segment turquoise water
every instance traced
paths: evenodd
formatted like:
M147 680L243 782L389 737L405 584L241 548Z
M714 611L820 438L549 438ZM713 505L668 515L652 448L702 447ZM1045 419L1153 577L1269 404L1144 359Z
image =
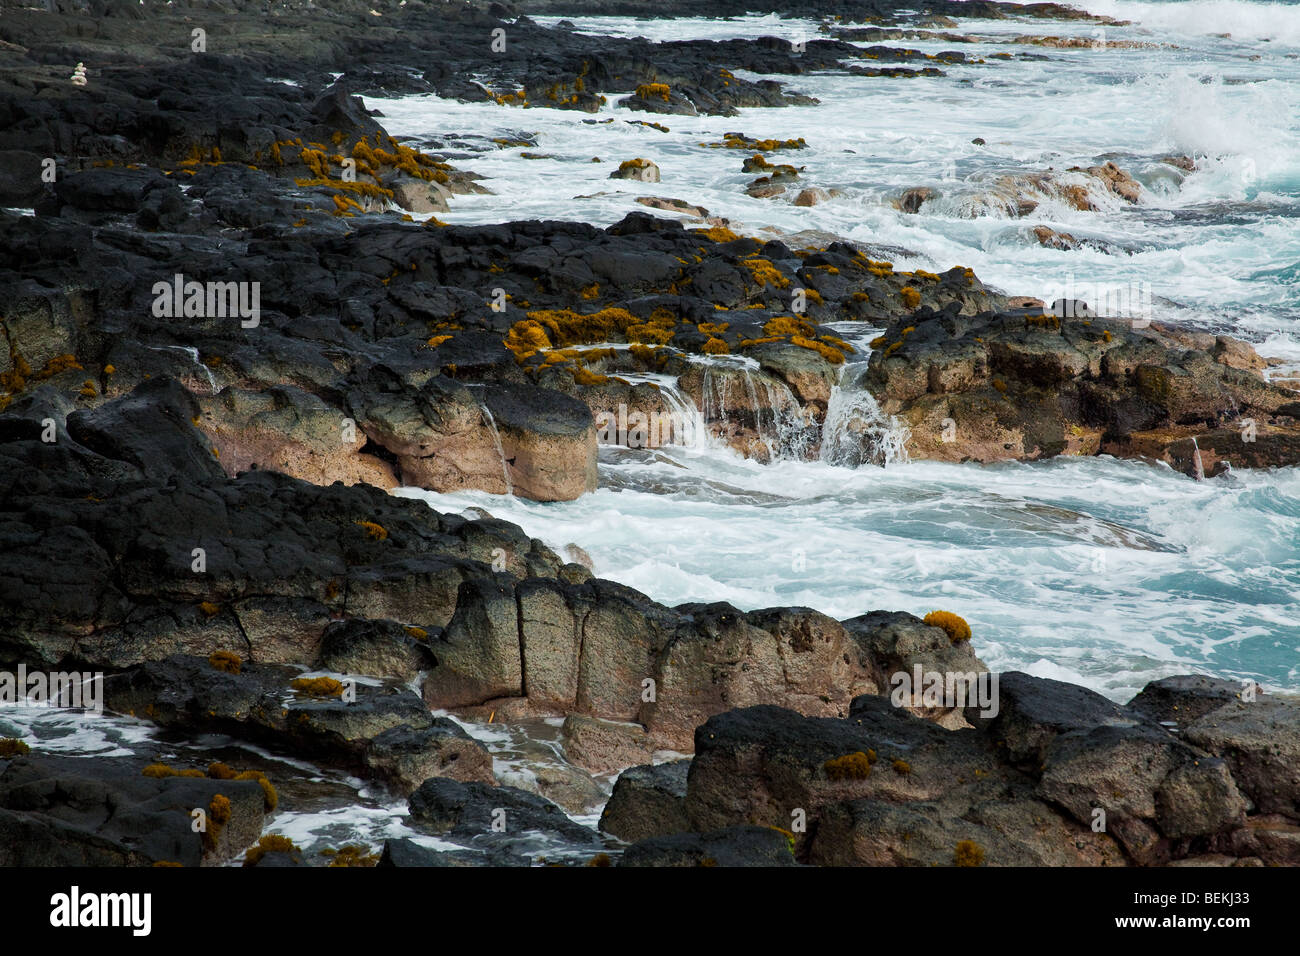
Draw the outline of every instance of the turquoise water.
M946 77L900 81L829 73L775 78L822 101L815 108L742 111L738 118L666 117L667 134L619 122L637 115L608 106L609 125L584 125L585 115L416 97L378 102L395 134L419 138L453 130L480 136L485 149L454 160L485 175L494 196L458 197L444 220L469 223L525 218L579 218L604 226L637 208L639 194L681 198L730 219L739 231L821 232L910 249L893 257L901 268L967 266L1008 293L1051 297L1067 285L1149 283L1158 319L1238 334L1278 361L1270 375L1297 376L1300 362L1300 5L1225 0L1160 3L1088 0L1086 9L1135 21L1125 28L1052 21L963 21L957 29L986 42L906 41L926 53L956 48L987 63L943 66ZM956 611L972 623L976 650L991 665L1079 682L1122 700L1156 677L1190 671L1261 680L1267 687L1300 691L1300 469L1196 482L1161 467L1102 458L988 466L903 463L854 470L817 462L746 463L720 448L668 449L656 455L603 449L600 490L576 502L544 505L482 494L438 495L412 491L442 509L482 506L558 547L574 541L593 555L597 571L665 601L728 600L743 608L802 603L842 618L876 608ZM1000 176L1099 164L1110 159L1145 186L1137 206L1094 193L1100 210L1082 213L1048 194L1030 216L1016 220L982 199ZM777 155L804 168L803 183L841 191L839 197L811 208L747 197L736 151L699 148L733 129L758 137L805 137L809 149ZM809 21L754 17L735 20L645 21L616 18L570 18L581 32L651 37L816 36ZM592 158L651 158L662 168L661 184L613 182ZM1037 224L1101 241L1110 252L1046 250L1030 234ZM523 130L536 133L541 161L487 146L492 138ZM902 214L889 202L913 185L939 193L918 215ZM1090 46L1059 48L1013 42L1023 34L1086 37ZM1193 156L1198 169L1186 175L1159 161L1168 154Z

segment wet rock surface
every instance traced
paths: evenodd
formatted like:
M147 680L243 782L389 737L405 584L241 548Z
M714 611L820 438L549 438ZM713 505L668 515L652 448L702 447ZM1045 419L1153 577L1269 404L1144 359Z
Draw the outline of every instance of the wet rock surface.
M108 718L182 742L189 766L154 765L136 745L128 758L0 750L0 865L52 865L319 865L327 858L268 833L279 798L303 816L355 802L385 821L379 865L404 867L593 862L608 852L626 866L1292 864L1300 862L1299 712L1294 702L1191 676L1155 682L1126 707L1061 682L1002 674L1001 710L890 703L899 672L987 673L968 644L910 615L878 610L844 622L804 607L741 611L725 603L666 606L595 574L580 548L561 556L514 525L480 514L445 514L387 492L400 485L570 501L597 487L598 417L623 405L653 416L684 396L713 436L755 460L816 456L841 369L857 352L828 322L884 325L862 382L911 432L914 457L977 461L1104 453L1163 461L1193 476L1300 462L1297 393L1269 383L1251 346L1226 337L1020 307L966 269L898 271L875 248L830 237L749 237L682 199L642 203L681 220L636 211L608 228L554 220L446 227L435 217L482 188L453 136L400 143L357 96L423 93L502 106L694 116L811 105L798 77L830 68L901 80L943 73L915 50L851 44L917 18L896 3L840 2L834 38L673 42L589 36L527 19L572 4L406 4L373 17L366 3L245 9L181 3L166 11L52 0L45 11L6 5L0 48L0 206L0 239L0 666L103 670ZM751 195L805 207L837 198L776 154L802 146L726 133ZM986 205L1054 191L1076 206L1140 200L1137 181L1113 163L994 183ZM495 720L554 722L550 756L498 761ZM1085 17L1060 6L940 2L926 15ZM279 797L264 772L196 761L210 747L277 766ZM672 170L636 159L612 177L669 183ZM593 0L584 10L621 15L665 12L634 0ZM748 13L754 5L679 3L671 13ZM201 13L213 52L191 53L182 42ZM898 199L914 215L941 196L917 188ZM87 85L68 83L67 58L93 64ZM488 38L502 26L512 55L487 57ZM1088 242L1056 232L1039 240L1062 249ZM436 708L484 719L468 731ZM215 826L192 830L195 807Z
M1033 308L968 315L925 308L888 326L871 357L867 383L886 413L898 415L912 431L908 449L914 457L953 461L1030 460L1055 456L1104 454L1161 461L1193 477L1211 477L1236 467L1254 468L1293 465L1300 420L1295 391L1270 382L1257 370L1264 365L1248 344L1230 338L1174 329L1134 316L1059 315Z
M238 854L261 835L265 814L263 789L254 781L196 779L187 777L152 778L142 775L142 762L125 759L92 759L34 754L0 763L0 866L148 866L162 861L188 866L219 864ZM210 828L200 834L192 826L195 809L211 815ZM224 811L213 811L219 797L226 801Z
M682 798L680 765L633 768L618 785L601 826L634 834L645 845L685 845L721 828L754 823L789 832L796 860L823 865L1156 865L1211 856L1225 862L1288 864L1294 860L1295 807L1287 794L1294 762L1276 732L1300 713L1296 703L1262 695L1248 703L1231 697L1192 719L1186 729L1163 726L1141 712L1155 697L1167 708L1202 709L1210 679L1173 677L1149 686L1132 706L1117 705L1081 688L1014 672L1001 675L1002 711L990 718L971 713L973 728L947 731L875 696L859 697L847 718L816 718L769 706L734 710L711 718L699 728ZM693 839L680 835L679 806L685 813Z

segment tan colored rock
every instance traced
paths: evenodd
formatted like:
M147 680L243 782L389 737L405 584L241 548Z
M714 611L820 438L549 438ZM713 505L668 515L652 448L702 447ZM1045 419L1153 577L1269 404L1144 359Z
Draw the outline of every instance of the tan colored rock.
M1090 175L1102 180L1110 191L1131 204L1135 204L1140 201L1141 193L1141 184L1129 174L1120 168L1112 161L1107 161L1104 165L1088 167L1086 172Z
M646 196L644 197L637 197L636 202L647 207L683 214L693 218L703 220L709 218L709 212L703 207L690 204L683 200L670 198Z
M622 179L656 183L661 182L661 175L659 167L654 162L641 158L635 158L621 163L618 169L610 173L609 178L614 179Z
M594 773L601 774L610 773L628 767L648 763L654 754L646 729L638 723L613 721L572 713L566 719L562 730L565 752L568 759Z
M794 206L807 207L811 207L826 201L830 198L829 193L825 190L819 187L810 187L802 190L796 197L794 201Z
M901 211L910 214L918 213L923 204L934 197L934 190L928 187L916 187L905 191L898 199L894 200L893 205Z
M439 183L412 178L406 178L398 182L388 184L394 193L393 201L397 206L410 212L423 214L449 211L447 199L451 192Z
M1211 349L1211 353L1218 363L1234 368L1249 370L1261 370L1267 366L1266 361L1247 343L1237 339L1226 336L1217 336L1214 345Z
M1054 230L1046 226L1037 226L1031 231L1040 245L1049 248L1053 248L1064 251L1074 250L1080 248L1080 242L1071 234Z
M339 480L349 485L365 482L388 490L397 486L397 479L388 463L362 451L367 441L366 434L340 412L312 394L287 384L259 392L229 386L216 395L199 397L202 414L196 425L209 437L223 468L232 476L254 469L275 471L325 486Z
M732 708L764 704L779 704L810 715L845 715L850 700L859 694L879 692L867 660L845 628L836 620L808 609L774 609L743 614L722 603L695 611L693 626L681 629L660 658L656 702L643 704L640 714L655 746L689 753L694 747L694 730L710 716Z

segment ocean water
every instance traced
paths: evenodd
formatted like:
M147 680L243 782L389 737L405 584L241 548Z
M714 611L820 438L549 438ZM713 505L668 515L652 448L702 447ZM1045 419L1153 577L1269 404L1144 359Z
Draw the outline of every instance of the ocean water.
M1069 285L1146 283L1159 319L1240 335L1280 362L1269 374L1294 377L1300 367L1300 5L1223 0L1158 3L1086 0L1087 10L1134 21L1127 27L1036 20L962 21L954 30L986 41L908 40L903 45L929 53L958 49L985 64L937 64L947 75L903 80L821 73L773 78L821 100L819 107L745 110L737 118L650 116L608 106L599 115L452 102L429 96L371 101L392 133L419 141L457 132L466 146L452 160L483 175L494 195L456 197L445 221L473 224L525 218L573 218L606 226L638 208L636 196L675 197L705 207L747 233L816 231L910 250L894 257L899 268L967 266L1007 293L1052 297ZM1197 482L1158 466L1101 458L983 466L894 461L885 468L788 460L762 465L706 445L644 452L602 448L600 489L575 502L542 504L504 496L403 491L445 511L480 506L558 547L574 542L592 554L598 574L626 583L665 603L725 599L744 609L797 603L843 618L874 609L953 610L971 622L976 651L990 666L1074 681L1124 701L1151 679L1186 671L1257 680L1272 689L1300 690L1300 468ZM997 177L1099 164L1109 158L1146 186L1137 206L1094 193L1101 210L1081 213L1048 194L1032 214L1017 220L985 197ZM745 196L740 150L701 149L728 130L763 138L805 137L809 148L770 156L803 167L802 183L842 192L812 209ZM583 33L650 37L816 37L813 22L769 16L724 20L570 18ZM653 159L663 171L658 185L609 180L610 164L635 156ZM1065 252L1041 247L1029 232L1037 224L1096 240L1104 248ZM939 193L915 215L901 213L889 202L914 185ZM1081 36L1089 46L1059 49L1013 42L1020 35ZM490 142L522 133L535 134L534 160ZM1168 155L1194 156L1198 169L1185 175L1159 160ZM669 134L625 123L628 119L660 120Z

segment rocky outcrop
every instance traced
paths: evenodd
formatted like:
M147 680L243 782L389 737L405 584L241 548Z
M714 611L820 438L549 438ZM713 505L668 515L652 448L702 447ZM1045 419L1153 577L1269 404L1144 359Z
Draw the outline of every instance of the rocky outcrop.
M876 665L858 642L837 621L806 609L775 609L745 614L726 604L664 608L621 586L597 580L576 586L529 580L515 583L502 576L491 582L467 582L459 592L455 616L432 650L439 664L424 681L425 700L434 707L510 706L509 698L526 698L527 708L602 719L605 723L567 726L570 756L597 769L615 769L610 754L642 759L656 748L690 752L695 727L710 715L738 706L779 702L813 714L843 714L853 694L877 692Z
M954 649L946 633L907 615L870 615L845 625L807 608L780 608L743 613L728 604L664 606L562 559L505 521L440 514L417 501L392 497L369 485L319 487L265 470L228 478L193 421L198 403L173 380L153 379L122 398L69 416L68 435L50 444L19 430L0 446L6 521L0 652L6 662L79 663L123 672L108 680L109 706L189 731L227 733L358 770L407 790L432 773L490 780L481 748L429 717L427 707L485 708L519 715L564 714L564 744L574 762L604 773L647 760L660 748L689 752L697 725L734 706L777 703L816 715L844 715L854 695L881 692L893 671L914 664L979 669L968 648ZM299 668L320 668L382 680L380 687L357 681L351 702L294 699L289 688ZM207 660L225 652L238 656L243 670L230 674ZM419 681L424 702L403 688Z
M179 776L157 777L143 775L145 763L137 759L70 757L36 753L10 760L0 759L0 865L12 867L147 866L163 862L185 866L220 865L238 854L261 835L265 813L263 789L256 781ZM195 828L195 810L202 811L203 830Z
M144 717L160 725L195 733L228 733L237 738L268 744L280 752L303 755L383 781L398 792L409 792L434 775L494 784L490 755L450 720L433 718L414 693L389 682L378 687L354 681L313 684L292 668L243 663L235 674L218 661L181 656L150 662L105 679L105 705L118 713Z
M988 461L1102 453L1164 461L1195 477L1215 475L1230 467L1264 467L1296 464L1300 419L1300 394L1267 381L1258 370L1263 364L1248 344L1227 337L1181 332L1140 318L1065 317L1033 310L967 315L921 308L910 319L893 322L876 344L866 382L886 413L898 416L912 430L907 450L915 458Z
M948 731L876 696L858 697L847 718L814 718L771 706L739 709L712 717L700 727L681 805L692 833L703 834L746 822L788 831L797 860L823 865L1115 865L1203 861L1290 864L1295 860L1297 810L1293 799L1295 762L1276 733L1300 715L1297 704L1259 693L1241 700L1241 686L1203 678L1171 678L1151 685L1127 707L1072 685L1010 673L1000 675L998 712L991 715L968 709L972 728ZM676 767L629 770L604 824L642 838L654 827L664 839L680 830Z
M642 839L690 831L690 824L686 811L687 777L691 762L687 759L661 764L629 767L620 774L600 819L600 830L632 843Z

